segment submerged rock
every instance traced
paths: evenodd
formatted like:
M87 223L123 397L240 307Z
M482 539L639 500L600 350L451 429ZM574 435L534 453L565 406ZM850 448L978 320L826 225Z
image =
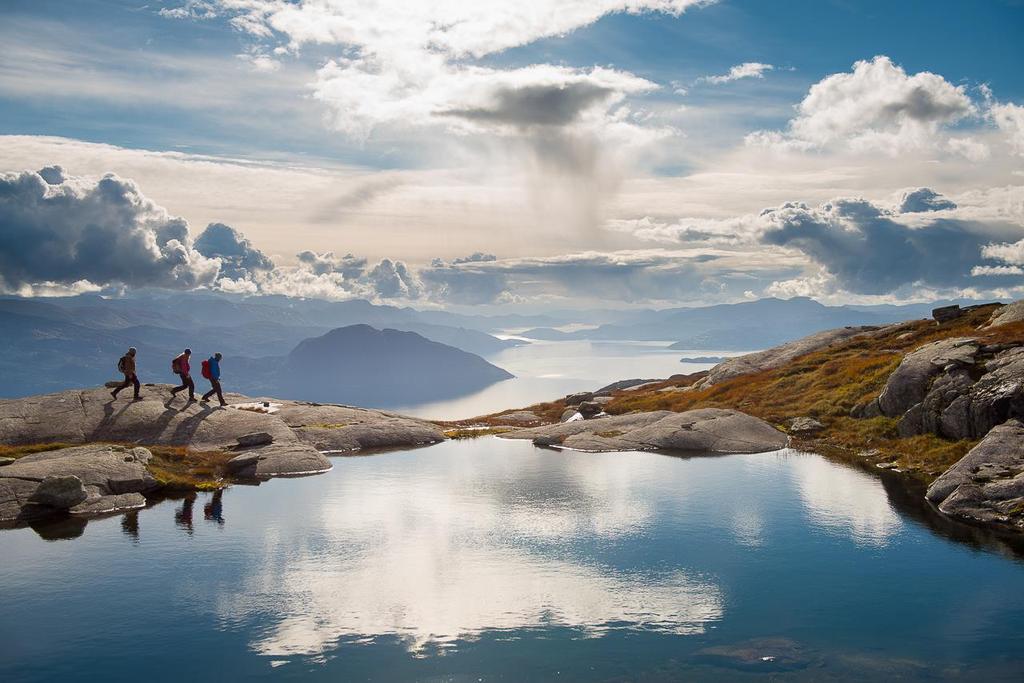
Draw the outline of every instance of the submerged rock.
M604 417L598 420L580 420L515 431L502 435L503 438L545 440L545 445L559 444L567 448L597 452L640 450L678 450L695 452L748 453L776 450L787 446L788 437L764 421L734 410L714 409L701 409L678 413L667 411L648 412Z
M109 514L143 508L146 504L145 497L139 493L125 493L121 494L102 496L88 499L80 504L73 507L68 510L70 514L79 516Z

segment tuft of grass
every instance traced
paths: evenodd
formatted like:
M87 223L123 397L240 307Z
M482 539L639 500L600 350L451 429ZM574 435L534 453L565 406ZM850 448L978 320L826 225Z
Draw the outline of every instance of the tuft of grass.
M229 451L197 451L179 446L149 446L153 456L148 465L148 469L157 481L163 486L170 489L195 490L213 490L222 488L229 482L226 471L226 463L237 454Z
M457 427L445 430L444 434L447 439L462 439L475 438L488 435L492 435L506 433L514 430L514 428L506 426L502 427L498 426L488 426L484 427Z
M604 438L615 438L623 435L626 432L619 430L609 430L607 431L595 432L596 436Z
M314 424L305 425L310 428L325 429L329 430L347 428L345 427L351 426L352 423L312 423Z
M8 457L16 459L26 455L72 447L81 444L76 444L60 442L43 443L18 445L0 445L0 457Z

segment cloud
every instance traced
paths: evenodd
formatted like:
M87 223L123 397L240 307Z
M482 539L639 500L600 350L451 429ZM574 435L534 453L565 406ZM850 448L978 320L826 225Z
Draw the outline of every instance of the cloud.
M1015 154L1024 156L1024 106L1006 103L1008 104L995 104L991 106L989 113L999 130L1005 133Z
M191 288L211 283L218 274L219 261L206 257L193 247L185 220L174 216L142 194L136 184L109 173L97 181L67 175L60 166L49 166L38 172L0 173L0 291L34 294L49 289L65 287L73 291L89 291L97 286L116 285Z
M274 262L257 248L236 229L221 223L210 223L195 242L195 249L206 257L221 259L221 276L232 279L247 278L250 274L260 271L268 271L274 268Z
M956 209L957 205L929 188L920 188L904 193L896 210L901 213L911 213L936 211Z
M985 258L1002 261L1013 266L1024 266L1024 239L1013 243L999 243L989 244L983 247L982 254Z
M417 277L413 274L405 263L384 258L366 274L366 279L373 289L377 296L383 299L416 299L420 296L422 287Z
M857 294L879 295L910 287L964 287L972 285L972 266L978 265L983 256L982 246L991 241L992 234L1008 228L955 217L917 218L917 225L904 224L901 215L862 199L840 198L814 208L794 201L763 212L759 218L762 224L762 241L767 244L797 249L825 269L842 289ZM1009 226L1019 234L1020 226ZM919 190L918 197L928 193Z
M927 71L909 75L888 57L878 56L873 59L855 62L852 72L830 75L814 85L797 108L797 114L785 131L759 131L748 137L748 143L795 149L842 147L857 150L873 150L896 154L903 150L929 147L934 144L937 133L944 127L976 114L977 110L962 86L955 86L940 76Z
M764 78L764 73L775 68L774 65L756 62L747 62L731 67L727 74L720 75L706 76L697 80L700 82L705 82L713 84L722 84L746 78L755 78L760 79Z
M332 252L319 253L307 250L296 255L299 262L315 274L320 275L332 273L340 273L347 280L355 280L363 275L368 260L364 258L358 258L350 253L337 259Z

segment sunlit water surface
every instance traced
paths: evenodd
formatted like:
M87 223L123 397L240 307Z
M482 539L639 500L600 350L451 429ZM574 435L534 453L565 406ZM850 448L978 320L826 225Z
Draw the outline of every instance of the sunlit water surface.
M488 356L487 360L513 374L514 378L493 384L477 392L455 399L414 404L387 406L401 413L431 419L461 419L550 400L581 391L592 391L613 382L629 378L666 378L679 373L691 373L710 368L714 364L680 363L682 357L740 355L733 352L671 350L667 348L672 342L600 341L532 341L529 345L513 348Z
M388 454L333 459L334 469L325 475L228 489L221 499L167 500L137 514L92 521L76 539L44 541L33 529L0 532L0 680L223 680L300 677L325 680L580 681L740 680L764 675L783 680L1024 680L1024 564L980 535L965 544L929 527L928 516L905 505L877 477L792 450L760 455L688 458L638 453L596 455L538 449L527 443L489 437ZM76 533L72 528L39 529L48 536Z

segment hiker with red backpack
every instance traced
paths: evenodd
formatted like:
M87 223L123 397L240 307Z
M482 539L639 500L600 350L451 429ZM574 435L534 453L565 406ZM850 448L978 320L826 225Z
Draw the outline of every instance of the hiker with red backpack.
M188 402L193 402L196 400L194 394L194 383L190 375L190 366L189 361L191 353L190 349L186 348L183 353L173 359L171 363L171 368L173 373L178 375L181 381L181 385L176 387L171 390L172 398L179 392L188 389Z
M201 400L204 403L209 402L210 397L216 394L222 407L227 405L223 397L220 381L220 368L219 364L223 354L217 352L210 358L202 362L201 369L202 376L210 381L212 389L204 394Z
M120 358L117 365L118 371L124 375L124 381L111 392L112 397L116 399L119 392L131 384L134 386L134 400L141 400L140 391L140 382L137 376L135 358L137 352L135 347L130 347L125 355Z

